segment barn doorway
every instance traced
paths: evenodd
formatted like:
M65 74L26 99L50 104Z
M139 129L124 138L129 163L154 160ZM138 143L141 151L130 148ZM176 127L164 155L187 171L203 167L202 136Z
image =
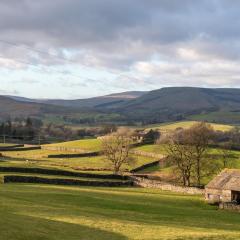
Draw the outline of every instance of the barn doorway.
M235 203L240 204L240 191L232 191L232 201L237 202Z

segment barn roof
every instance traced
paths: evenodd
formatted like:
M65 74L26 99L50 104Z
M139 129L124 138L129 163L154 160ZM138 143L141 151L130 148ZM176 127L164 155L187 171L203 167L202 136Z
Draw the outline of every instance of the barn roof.
M227 190L240 191L240 170L236 169L225 169L219 174L211 181L207 184L206 188L216 189L223 190Z

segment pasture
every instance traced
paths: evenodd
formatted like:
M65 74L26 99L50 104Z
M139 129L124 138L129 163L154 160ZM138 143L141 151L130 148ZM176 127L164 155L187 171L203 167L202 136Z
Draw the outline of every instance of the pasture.
M111 163L107 160L105 156L86 157L66 158L48 158L48 155L55 154L64 154L69 152L54 151L46 150L32 150L30 151L19 151L3 152L3 157L0 162L0 166L7 166L30 167L35 167L54 168L70 170L87 170L89 169L94 170L98 170L109 169L106 171L111 171ZM130 170L137 167L150 162L152 162L156 159L149 157L139 156L135 154L131 155L132 160L132 164L123 166L123 170Z
M240 230L239 226L240 216L238 213L233 213L217 210L216 207L207 205L201 196L184 195L165 192L159 190L135 188L102 188L70 187L23 184L7 184L0 186L0 200L1 206L0 211L1 215L0 222L1 240L7 240L11 239L20 240L42 239L61 240L74 240L78 239L91 240L101 240L105 239L118 240L131 240L135 239L150 240L164 240L168 239L175 240L201 240L205 239L216 240L220 239L231 240L235 240L240 238Z
M226 111L211 112L204 114L203 113L201 114L189 116L188 119L194 121L202 121L215 122L230 123L234 124L239 125L240 119L240 112L234 111L230 111L224 110Z
M75 148L73 149L79 148L81 150L88 152L96 151L100 151L101 149L101 141L98 139L87 139L83 140L78 140L65 142L53 144L43 145L47 147L51 147L62 148L60 147L67 148Z
M154 129L158 129L162 131L168 131L175 130L177 128L189 128L194 124L198 122L196 121L180 121L182 122L166 123L160 124L156 124L150 125L146 127L146 130ZM232 129L234 127L230 125L221 124L211 123L211 125L214 129L215 130L224 131L228 131Z

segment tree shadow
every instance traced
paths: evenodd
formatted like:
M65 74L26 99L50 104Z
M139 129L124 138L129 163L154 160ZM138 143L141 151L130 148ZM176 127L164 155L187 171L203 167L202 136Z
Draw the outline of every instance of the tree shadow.
M120 234L82 225L52 220L45 219L40 217L27 216L22 214L17 214L6 212L0 212L1 216L0 221L0 240L10 240L8 239L20 240L78 240L82 239L87 240L102 240L106 239L117 240L125 240L129 239Z

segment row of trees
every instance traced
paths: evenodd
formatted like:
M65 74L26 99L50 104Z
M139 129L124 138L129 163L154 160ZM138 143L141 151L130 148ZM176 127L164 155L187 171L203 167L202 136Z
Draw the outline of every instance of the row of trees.
M39 133L39 129L42 127L42 123L40 120L36 119L27 118L27 119L17 121L13 121L9 120L0 124L0 136L4 137L3 138L7 137L11 137L13 139L17 139L21 140L24 139L31 140L35 138Z
M6 121L0 123L0 138L12 141L35 142L39 142L39 140L44 141L42 142L60 141L60 140L64 141L84 138L87 137L93 137L108 134L116 131L117 127L112 124L108 124L93 128L94 127L76 129L70 126L66 126L59 124L52 124L54 123L44 124L40 119L34 118L27 118L25 119L10 119Z

